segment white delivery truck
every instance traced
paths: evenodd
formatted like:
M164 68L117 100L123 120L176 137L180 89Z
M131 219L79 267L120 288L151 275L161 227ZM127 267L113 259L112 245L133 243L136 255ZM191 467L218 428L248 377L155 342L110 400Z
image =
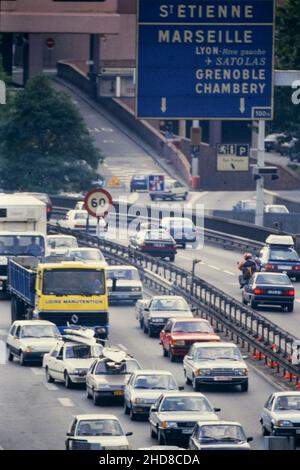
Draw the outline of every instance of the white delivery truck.
M17 194L3 194L0 194L0 293L6 294L7 280L7 272L8 258L11 256L22 256L26 255L35 256L44 256L46 247L47 219L47 208L45 203L32 196Z

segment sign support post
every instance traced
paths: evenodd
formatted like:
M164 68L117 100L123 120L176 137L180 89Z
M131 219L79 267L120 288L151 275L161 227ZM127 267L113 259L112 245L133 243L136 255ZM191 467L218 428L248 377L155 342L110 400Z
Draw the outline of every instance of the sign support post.
M263 226L264 218L264 176L260 175L256 182L256 207L255 224L259 226ZM265 133L265 120L258 120L258 142L257 159L257 163L258 167L264 167L265 165L264 147Z

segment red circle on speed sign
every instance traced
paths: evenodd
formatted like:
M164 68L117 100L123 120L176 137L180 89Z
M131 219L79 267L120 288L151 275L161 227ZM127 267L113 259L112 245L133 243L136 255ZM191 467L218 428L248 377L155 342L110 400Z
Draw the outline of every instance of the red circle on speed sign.
M54 39L53 38L49 38L46 40L46 44L49 49L51 49L55 47L55 43L56 44Z
M93 189L89 191L86 195L84 200L84 204L85 208L90 215L94 217L102 217L106 215L111 209L113 202L111 194L107 191L103 189L97 188L99 189Z

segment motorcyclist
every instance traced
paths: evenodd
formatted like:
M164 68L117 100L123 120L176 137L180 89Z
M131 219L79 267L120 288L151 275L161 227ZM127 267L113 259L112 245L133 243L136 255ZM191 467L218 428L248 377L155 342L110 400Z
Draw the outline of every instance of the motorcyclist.
M257 265L251 253L244 253L243 258L240 262L238 266L238 269L243 272L242 273L239 277L240 287L241 288L248 283L250 279L254 273L257 269Z

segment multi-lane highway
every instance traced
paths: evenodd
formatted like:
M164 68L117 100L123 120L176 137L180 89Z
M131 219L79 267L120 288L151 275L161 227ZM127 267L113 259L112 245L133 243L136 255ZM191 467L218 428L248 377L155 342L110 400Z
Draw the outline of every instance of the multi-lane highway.
M7 449L64 449L65 434L74 414L95 412L95 408L91 401L86 399L85 389L80 388L68 391L62 384L46 384L42 368L27 366L22 368L16 360L13 364L0 365L1 386L0 391L0 414L1 418L0 441L0 447ZM264 444L258 420L259 414L266 399L271 392L278 390L278 386L274 385L250 364L250 387L248 393L243 393L236 389L219 388L215 389L208 388L204 391L214 406L221 408L220 418L239 421L244 427L248 436L254 436L253 448L262 449ZM143 368L160 369L167 369L174 374L180 385L184 385L182 363L171 363L168 359L163 357L157 338L150 338L142 333L135 318L134 306L115 306L110 308L111 333L110 338L110 344L126 350L139 360ZM154 445L155 441L150 438L148 421L131 422L129 417L125 416L122 407L111 403L106 406L97 407L97 412L112 413L119 417L125 428L134 432L131 442L132 448ZM10 301L1 301L0 339L5 341L5 333L8 329L10 324ZM186 390L191 389L186 385Z

